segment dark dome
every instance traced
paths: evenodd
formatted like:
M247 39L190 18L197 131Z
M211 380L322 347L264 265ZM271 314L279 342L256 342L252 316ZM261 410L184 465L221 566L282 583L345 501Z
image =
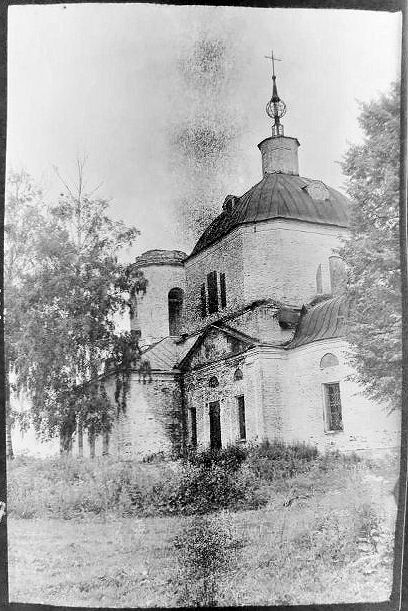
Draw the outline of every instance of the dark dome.
M151 265L183 265L184 260L187 256L187 254L181 251L175 250L159 250L150 250L143 253L140 256L136 257L134 265L136 267Z
M283 218L344 227L348 227L348 210L349 202L347 198L339 192L316 181L294 175L279 173L267 173L261 181L240 197L229 212L227 207L210 225L204 232L198 241L191 254L195 255L226 235L236 227L242 224L251 223L277 218ZM313 185L320 185L327 195L326 199L318 199L308 193L307 188Z

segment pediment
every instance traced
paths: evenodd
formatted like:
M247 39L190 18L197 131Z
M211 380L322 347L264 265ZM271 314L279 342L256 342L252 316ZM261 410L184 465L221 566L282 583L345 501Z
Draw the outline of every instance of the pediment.
M233 329L224 326L210 325L199 337L195 343L179 365L180 369L192 369L209 364L227 357L237 355L259 343L257 340Z

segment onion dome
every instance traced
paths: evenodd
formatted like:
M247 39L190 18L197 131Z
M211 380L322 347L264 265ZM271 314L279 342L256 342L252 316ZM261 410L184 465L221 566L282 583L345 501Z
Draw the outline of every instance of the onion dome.
M166 265L183 266L185 260L188 255L182 251L174 250L155 250L150 250L143 253L135 259L134 267L142 267L152 265Z
M240 225L260 222L275 219L288 219L320 224L336 226L344 228L348 226L348 218L349 202L347 198L336 190L326 186L323 182L291 174L275 173L265 173L264 178L241 197L228 196L229 200L228 205L224 205L222 213L216 218L204 232L193 249L192 255L195 255L221 239Z

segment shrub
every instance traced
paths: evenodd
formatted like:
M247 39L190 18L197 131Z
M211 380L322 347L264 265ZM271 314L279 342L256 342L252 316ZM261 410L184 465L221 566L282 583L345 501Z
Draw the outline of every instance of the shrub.
M240 445L230 446L218 451L208 450L188 455L187 459L172 461L160 455L152 457L146 462L121 461L108 456L92 460L69 457L38 459L30 457L18 457L8 465L8 505L10 514L21 519L51 515L67 519L88 514L154 515L206 513L224 509L236 510L260 507L267 503L273 482L286 482L290 477L314 470L315 479L320 478L320 473L332 470L339 466L350 468L361 460L354 455L345 456L335 452L319 455L315 447L304 444L286 444L279 442L265 442L260 445L247 448Z
M248 464L257 477L266 481L273 481L292 477L298 473L302 473L310 469L310 465L318 456L318 451L316 447L302 443L287 444L280 441L269 442L265 441L258 446L253 446L249 452Z
M244 546L244 541L238 537L229 512L221 512L210 516L202 516L196 517L186 523L186 528L174 539L173 544L179 566L178 577L181 588L178 602L183 606L206 607L213 607L218 605L221 586L223 576L231 571L237 564L240 548Z
M211 468L216 465L229 472L236 472L244 461L247 459L248 454L248 450L245 446L234 444L218 450L209 448L200 452L192 452L187 456L187 460L194 465L205 468Z
M221 509L254 508L266 503L268 499L259 492L259 483L249 470L241 469L231 472L223 468L222 464L214 462L208 465L205 463L198 466L190 463L184 464L177 476L170 481L160 482L155 488L156 499L154 505L161 513L175 514L179 513L187 515L195 513L201 514L215 511Z

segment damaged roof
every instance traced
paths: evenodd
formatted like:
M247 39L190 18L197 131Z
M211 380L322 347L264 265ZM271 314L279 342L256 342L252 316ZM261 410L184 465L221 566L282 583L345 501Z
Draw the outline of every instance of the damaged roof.
M174 369L183 359L196 341L198 336L194 335L189 337L181 342L177 337L167 337L146 349L143 353L143 357L148 359L152 370L168 371Z
M349 222L348 218L349 200L342 194L333 188L327 187L328 197L324 200L314 199L309 193L306 187L317 182L300 176L280 173L267 173L261 181L240 197L235 199L235 203L231 209L225 208L221 214L212 222L199 239L190 256L197 254L226 235L239 225L279 218L291 219L338 226L347 227Z
M288 349L297 348L297 347L321 340L341 337L344 335L348 306L348 302L345 295L331 298L321 302L314 306L304 310L292 341L285 347Z

